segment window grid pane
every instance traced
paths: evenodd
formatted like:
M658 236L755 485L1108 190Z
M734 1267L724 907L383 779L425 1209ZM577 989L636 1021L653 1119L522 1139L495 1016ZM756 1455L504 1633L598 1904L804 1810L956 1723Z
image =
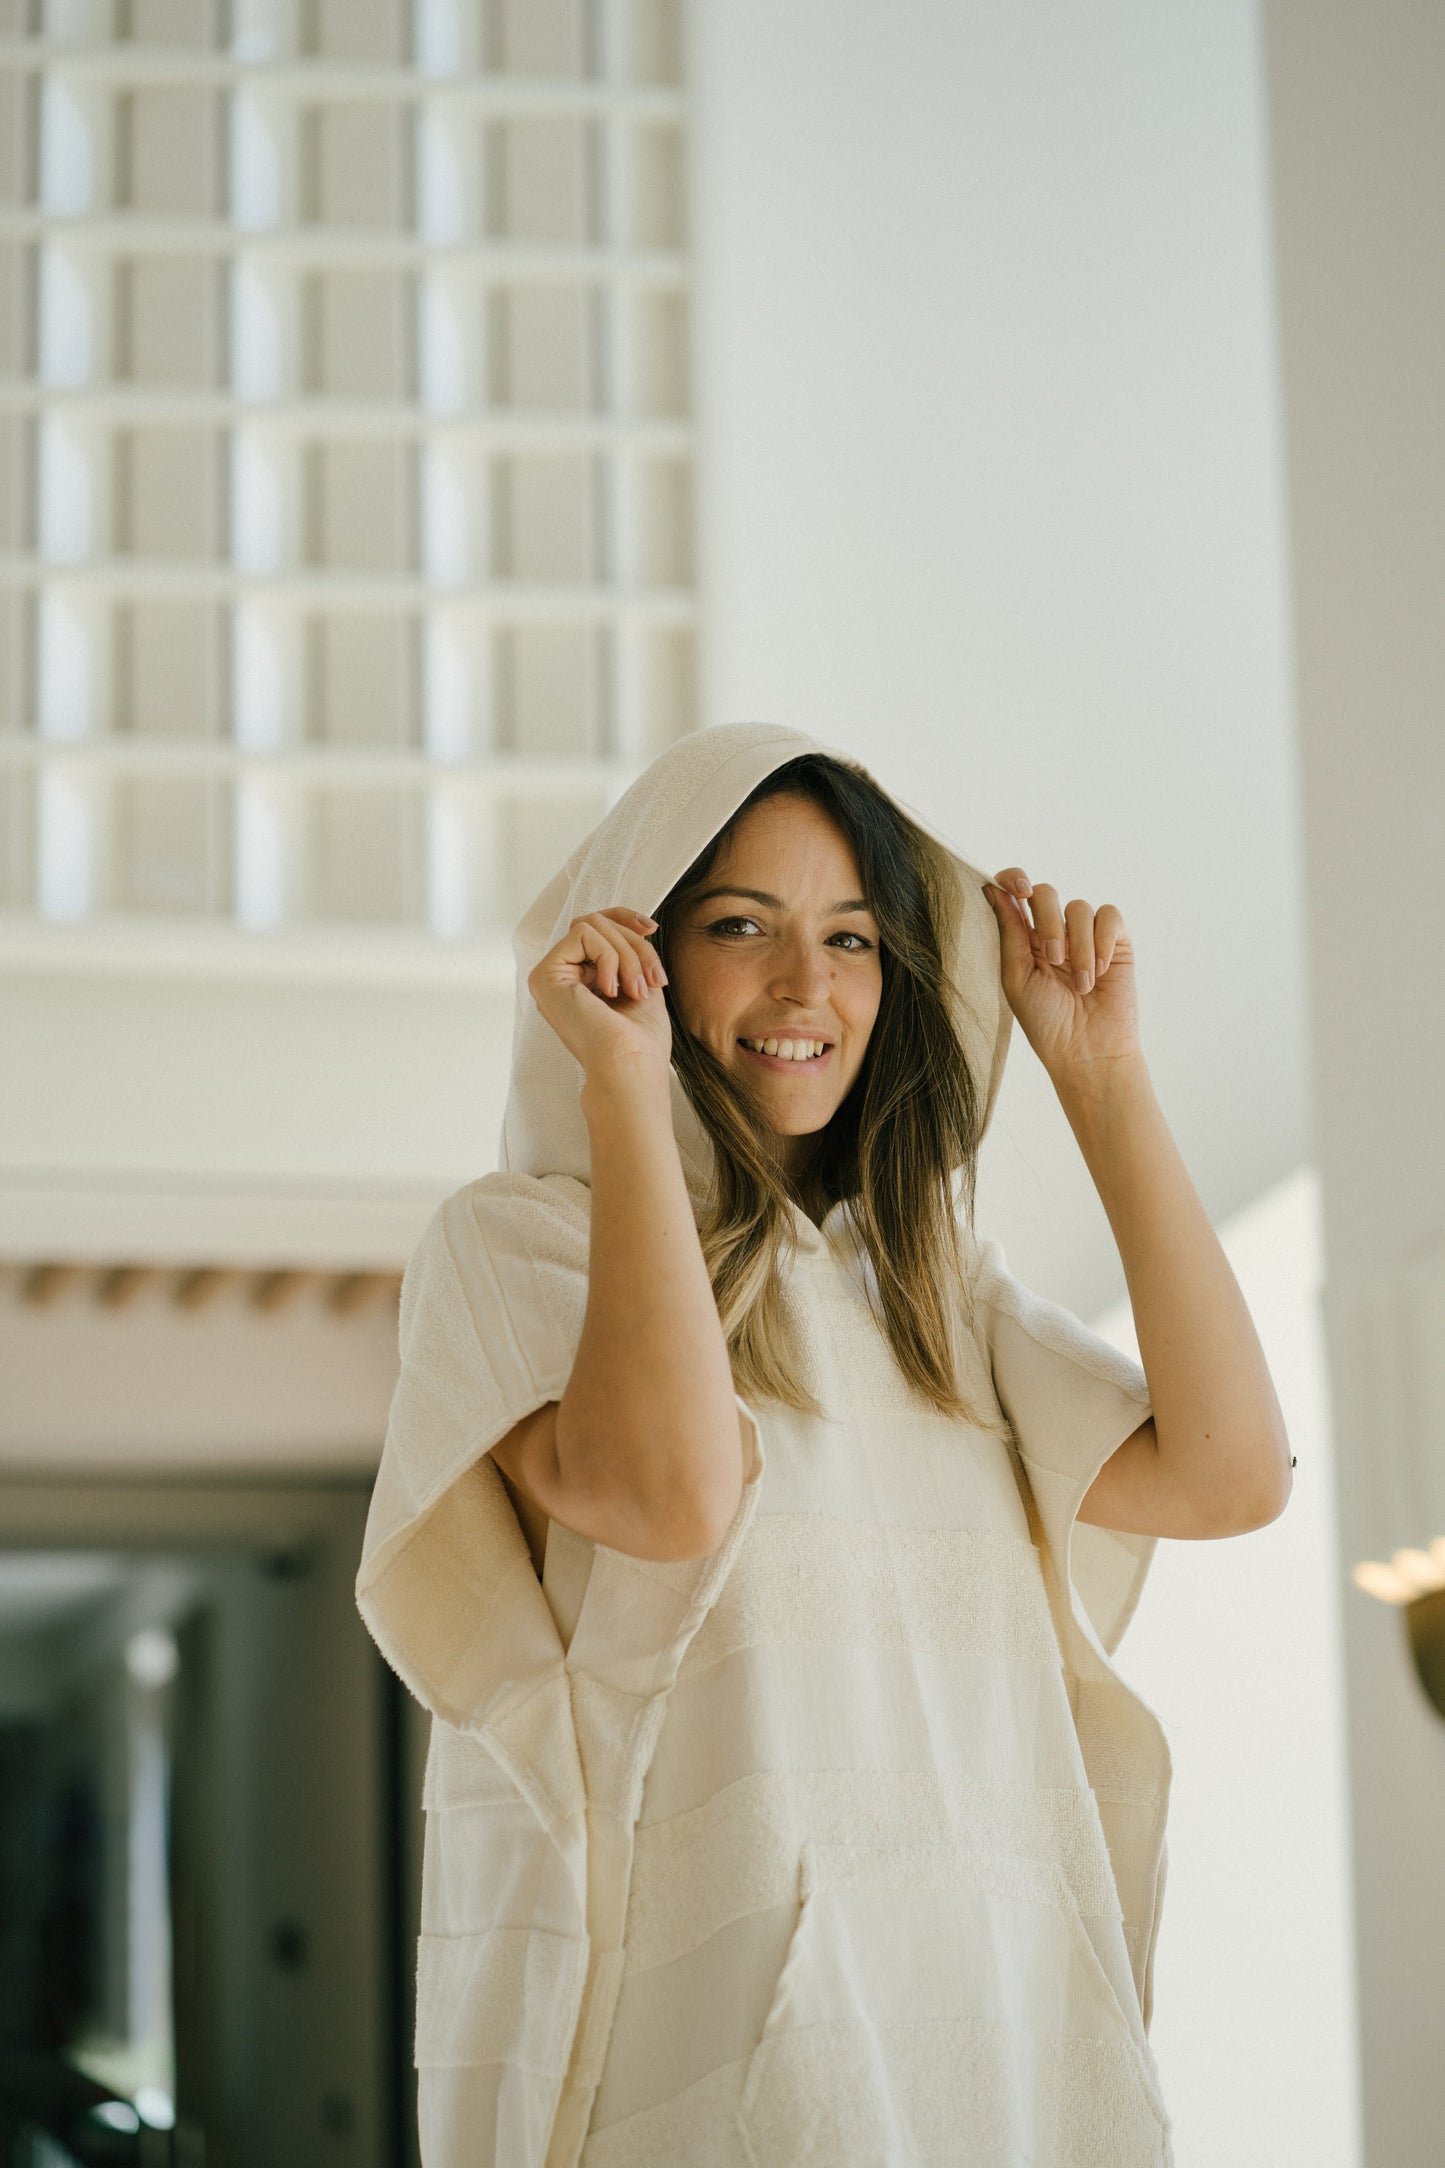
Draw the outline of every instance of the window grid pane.
M116 916L275 930L360 921L458 939L503 931L545 873L659 748L697 723L682 0L129 0L69 0L63 39L20 38L0 76L0 915L78 921Z

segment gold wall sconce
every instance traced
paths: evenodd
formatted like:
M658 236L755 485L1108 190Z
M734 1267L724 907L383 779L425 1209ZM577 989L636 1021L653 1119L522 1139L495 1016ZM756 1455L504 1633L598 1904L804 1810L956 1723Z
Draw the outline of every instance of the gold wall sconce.
M1352 1569L1351 1579L1368 1594L1403 1609L1414 1668L1425 1695L1437 1713L1445 1719L1445 1537L1436 1537L1427 1549L1406 1548L1395 1551L1388 1562L1362 1561Z

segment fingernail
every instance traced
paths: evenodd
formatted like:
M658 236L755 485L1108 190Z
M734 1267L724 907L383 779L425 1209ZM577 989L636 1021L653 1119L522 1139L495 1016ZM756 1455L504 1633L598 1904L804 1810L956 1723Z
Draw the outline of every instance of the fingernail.
M1076 970L1073 975L1075 987L1078 992L1083 994L1089 991L1093 979L1089 972L1082 970Z
M1065 959L1064 940L1055 938L1048 941L1047 946L1048 959L1053 964L1062 965Z

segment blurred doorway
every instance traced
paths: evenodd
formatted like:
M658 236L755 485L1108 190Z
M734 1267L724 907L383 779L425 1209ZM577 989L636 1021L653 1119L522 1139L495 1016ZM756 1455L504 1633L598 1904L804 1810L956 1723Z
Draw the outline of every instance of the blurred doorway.
M218 1481L162 1484L0 1483L0 2168L50 2168L123 2160L179 2168L402 2168L416 2160L409 1993L419 1857L422 1727L363 1629L351 1595L368 1497L364 1482L262 1487Z

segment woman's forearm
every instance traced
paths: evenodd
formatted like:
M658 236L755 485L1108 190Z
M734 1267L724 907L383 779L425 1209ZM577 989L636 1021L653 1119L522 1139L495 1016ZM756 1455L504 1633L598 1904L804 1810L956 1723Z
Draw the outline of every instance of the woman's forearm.
M591 1209L588 1298L577 1355L555 1419L558 1470L569 1491L607 1501L619 1520L618 1547L625 1549L634 1513L637 1538L679 1557L703 1555L714 1546L738 1505L743 1474L740 1422L728 1356L672 1128L669 1073L634 1065L616 1075L588 1078L580 1095L591 1146Z
M1076 1075L1054 1076L1055 1086L1109 1218L1124 1268L1140 1351L1150 1392L1159 1459L1202 1514L1215 1512L1226 1525L1243 1504L1268 1517L1280 1511L1291 1490L1290 1453L1283 1417L1249 1310L1162 1112L1141 1057L1089 1065Z

